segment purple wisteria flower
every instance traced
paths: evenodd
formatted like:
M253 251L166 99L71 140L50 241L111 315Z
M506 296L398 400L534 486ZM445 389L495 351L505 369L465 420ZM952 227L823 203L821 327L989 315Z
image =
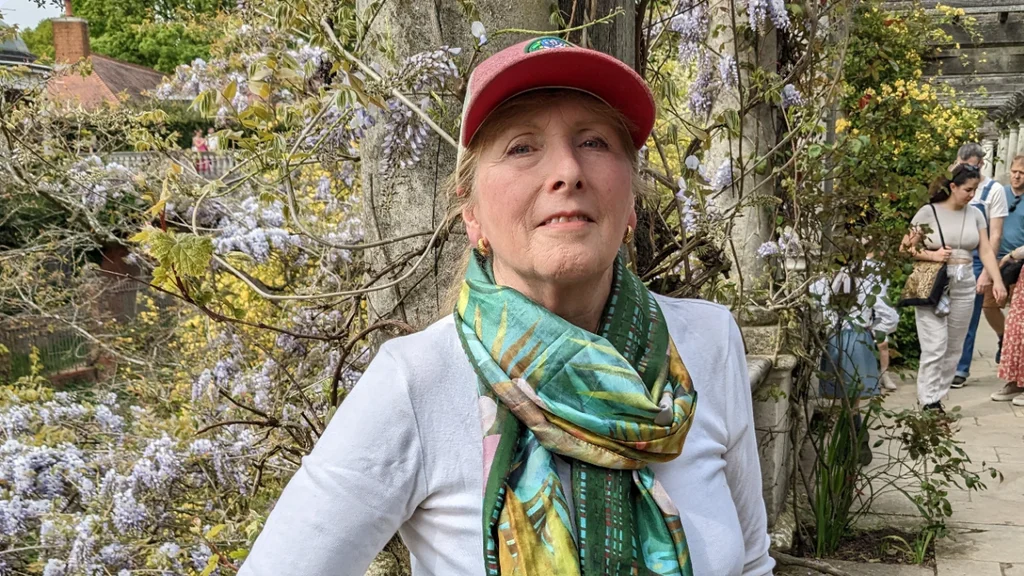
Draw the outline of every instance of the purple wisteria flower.
M751 28L756 32L770 19L773 24L780 30L788 30L790 23L789 17L786 10L784 0L748 0L747 9Z
M778 241L778 245L781 253L787 256L794 256L799 255L801 249L801 245L795 232L791 231L784 231L781 235Z
M488 42L487 36L485 27L483 23L479 21L474 21L471 26L471 33L478 41L478 46L482 46Z
M757 255L759 258L766 259L779 254L780 252L778 244L772 241L769 241L762 244L757 250Z
M706 39L709 30L710 20L704 2L689 0L679 3L678 10L668 23L669 29L679 34L678 56L680 63L687 64L697 57L701 43Z
M714 192L720 192L733 185L733 167L731 159L725 159L717 170L711 182L711 187Z
M722 84L726 87L732 89L738 85L738 71L736 61L734 57L730 55L725 55L719 59L719 73Z
M66 563L62 560L52 558L47 561L43 571L43 576L64 576L66 567Z
M781 94L782 98L782 106L785 108L796 106L800 106L804 104L804 100L798 89L792 84L786 84L783 89Z
M711 111L718 86L714 76L714 71L709 54L702 50L697 59L697 74L689 88L689 108L694 115L700 118L706 117Z
M275 250L287 252L302 245L304 241L301 236L296 235L283 228L285 221L283 201L276 200L263 205L255 196L248 196L236 207L228 209L229 213L224 215L218 224L219 232L213 239L214 251L219 254L239 252L248 256L258 263L266 263L270 258L271 252Z
M686 182L683 178L679 178L679 192L676 193L676 199L679 203L679 214L682 219L683 231L690 232L696 228L697 218L696 212L694 208L696 204L693 199L686 194Z
M148 509L136 500L133 488L129 487L125 490L114 495L114 504L112 512L112 519L115 526L120 533L126 535L141 533L148 519Z
M195 571L203 569L211 553L201 538L155 531L152 526L168 526L177 506L212 514L211 489L248 496L252 485L252 465L259 456L257 436L250 430L223 430L185 446L171 434L158 432L162 424L149 412L133 410L128 417L114 394L98 392L86 402L79 394L60 392L49 400L20 404L16 397L0 407L0 421L7 422L12 433L0 446L0 544L38 542L44 551L20 555L12 549L15 563L39 561L38 572L52 576L115 574L127 575L146 566L167 574L186 574L185 564L202 563ZM208 370L211 381L219 375L227 386L243 387L246 400L268 408L275 362L265 362L248 371L235 368L245 362L232 356L230 361ZM223 332L212 342L234 353L242 348L242 340ZM89 447L87 451L71 443L45 444L47 438L68 438ZM205 398L194 405L197 410L212 404ZM324 313L324 325L338 319ZM140 536L148 536L153 543L144 543ZM204 522L204 532L212 523ZM0 565L0 575L8 570ZM228 410L221 404L216 410Z

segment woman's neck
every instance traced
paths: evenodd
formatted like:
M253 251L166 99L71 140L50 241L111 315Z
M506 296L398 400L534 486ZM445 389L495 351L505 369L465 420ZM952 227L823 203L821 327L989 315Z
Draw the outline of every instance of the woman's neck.
M951 196L945 200L937 204L938 205L952 211L957 211L961 210L965 208L966 204L961 205L956 202Z
M614 267L609 267L600 277L569 283L559 283L548 281L533 281L514 275L503 274L497 265L494 270L495 283L515 289L548 310L580 328L596 333L610 293Z

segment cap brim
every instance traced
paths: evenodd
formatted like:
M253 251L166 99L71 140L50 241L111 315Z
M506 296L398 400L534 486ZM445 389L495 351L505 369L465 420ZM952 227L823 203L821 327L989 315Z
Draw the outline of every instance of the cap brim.
M622 113L631 122L630 131L635 148L639 150L646 142L655 122L655 107L652 93L640 76L625 64L610 56L594 50L575 48L556 48L537 51L510 65L492 78L475 93L462 121L463 146L468 146L488 115L505 101L524 92L546 88L563 88L579 90L594 95Z

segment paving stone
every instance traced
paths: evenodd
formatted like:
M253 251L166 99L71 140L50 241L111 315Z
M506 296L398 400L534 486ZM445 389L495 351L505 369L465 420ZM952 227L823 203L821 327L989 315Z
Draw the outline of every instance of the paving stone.
M964 427L956 433L956 439L968 445L991 447L1000 446L1015 447L1019 450L1024 451L1024 426L1004 427L996 425L983 425L976 427Z
M996 562L987 562L971 560L949 560L939 559L937 566L937 576L1003 576L1000 563Z
M951 391L944 403L947 407L960 406L961 419L956 438L972 460L972 469L981 468L982 462L1004 473L1003 483L986 476L982 477L989 489L972 492L951 488L948 496L955 512L950 520L951 536L936 543L936 576L1024 576L1024 408L990 401L989 395L1003 385L997 376L998 368L992 361L996 339L990 328L983 321L978 334L971 378L965 388ZM902 495L886 495L876 499L869 514L858 523L858 527L914 526L921 518ZM885 398L886 407L893 410L916 409L915 375L909 374L896 391ZM888 444L876 449L876 461L881 460L871 471L885 471L884 455L890 448ZM846 570L852 574L874 574L861 565ZM912 488L912 483L900 480L899 485Z
M1001 463L1024 463L1024 450L1016 447L996 446L994 449L998 457L998 461Z
M939 565L948 560L973 560L987 562L1024 563L1024 548L1021 544L1024 540L1024 527L1016 526L1000 526L988 524L966 524L954 526L950 537L938 541L936 545L937 555L940 559Z
M988 465L992 465L1001 461L998 452L995 447L987 446L961 445L961 449L965 451L974 464L981 465L983 462Z

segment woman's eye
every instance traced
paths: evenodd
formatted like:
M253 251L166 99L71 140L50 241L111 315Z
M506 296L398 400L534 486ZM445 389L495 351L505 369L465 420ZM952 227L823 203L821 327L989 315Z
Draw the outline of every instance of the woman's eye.
M527 153L531 151L531 147L527 144L523 143L524 144L515 144L509 147L506 154L510 156L518 155Z
M592 137L586 139L583 143L583 147L598 148L607 148L608 146L607 142L603 139L599 137Z

